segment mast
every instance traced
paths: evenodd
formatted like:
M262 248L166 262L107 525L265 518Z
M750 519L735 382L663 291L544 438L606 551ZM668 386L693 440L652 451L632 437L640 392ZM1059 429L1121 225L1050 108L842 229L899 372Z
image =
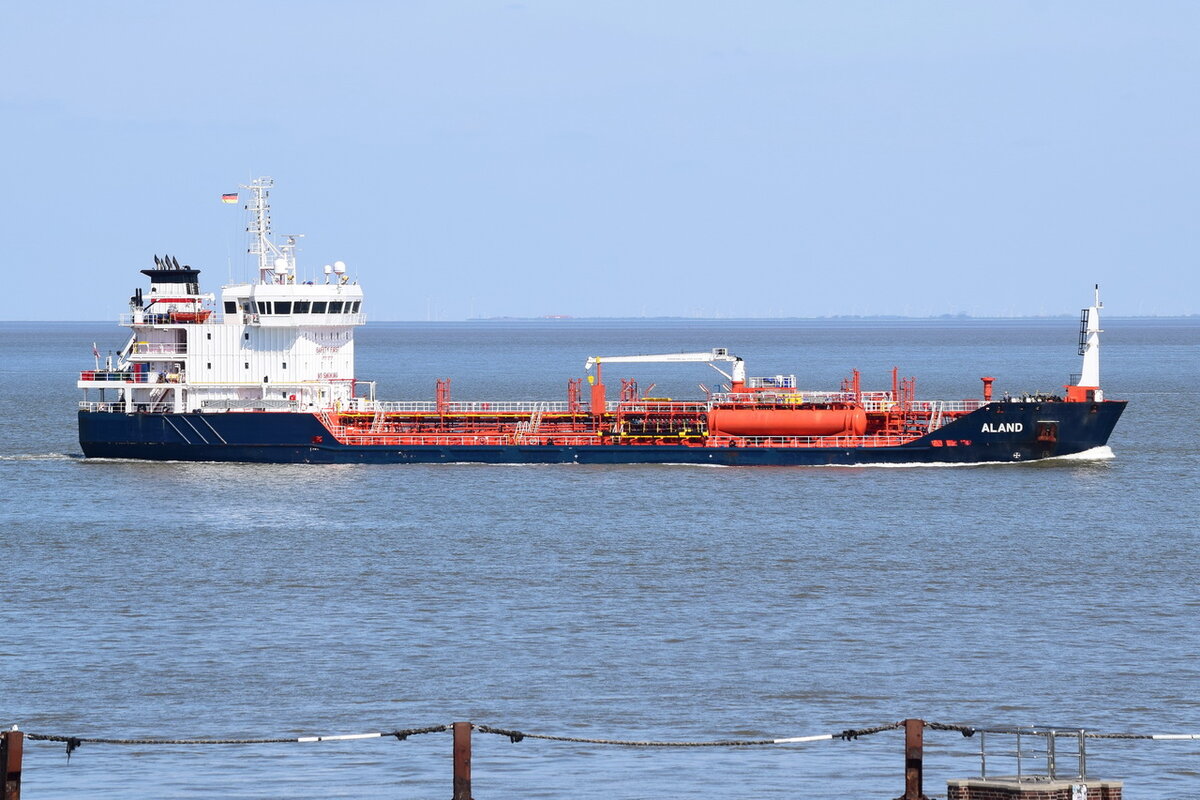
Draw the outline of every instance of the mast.
M1101 333L1099 311L1102 306L1099 296L1099 287L1096 283L1094 305L1083 310L1081 322L1081 341L1080 354L1083 358L1081 375L1079 385L1086 387L1100 388L1099 353L1099 334Z
M1066 387L1068 400L1083 401L1103 401L1103 393L1100 387L1100 326L1100 310L1103 306L1099 296L1099 287L1097 283L1094 288L1094 304L1081 311L1078 354L1082 356L1082 368L1077 380Z
M246 207L250 212L250 223L246 230L252 236L248 253L258 256L259 282L263 284L286 284L289 273L294 274L295 265L294 256L294 239L288 243L292 246L287 254L270 239L271 227L269 200L269 191L273 186L273 179L269 177L261 177L239 187L251 191L254 200Z

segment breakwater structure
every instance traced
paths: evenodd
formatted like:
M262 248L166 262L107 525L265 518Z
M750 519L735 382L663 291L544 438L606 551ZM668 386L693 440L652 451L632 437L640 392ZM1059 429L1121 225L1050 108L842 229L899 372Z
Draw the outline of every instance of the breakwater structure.
M804 736L752 739L719 739L696 741L642 740L579 737L534 733L464 721L387 731L348 734L261 738L128 738L84 737L21 731L17 725L0 733L0 767L4 772L0 800L20 800L23 753L26 741L65 744L67 757L84 745L150 746L217 746L341 742L392 737L401 741L420 735L451 734L452 800L472 800L472 732L503 737L514 743L531 740L626 748L752 748L805 745L839 740L851 741L881 733L904 731L902 793L895 800L930 800L925 793L924 739L926 731L954 733L977 741L978 774L972 777L947 779L947 800L1122 800L1123 781L1096 778L1087 771L1087 743L1099 740L1200 740L1200 734L1103 733L1073 726L971 726L908 718L901 721Z

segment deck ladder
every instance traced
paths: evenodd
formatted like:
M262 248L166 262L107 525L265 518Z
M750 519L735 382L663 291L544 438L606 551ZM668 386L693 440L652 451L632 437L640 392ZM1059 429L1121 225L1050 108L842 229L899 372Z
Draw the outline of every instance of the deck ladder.
M545 410L545 404L538 404L532 413L529 422L529 432L533 434L537 433L540 427Z
M944 423L943 418L943 401L932 401L930 405L930 412L928 432L932 432L942 427Z

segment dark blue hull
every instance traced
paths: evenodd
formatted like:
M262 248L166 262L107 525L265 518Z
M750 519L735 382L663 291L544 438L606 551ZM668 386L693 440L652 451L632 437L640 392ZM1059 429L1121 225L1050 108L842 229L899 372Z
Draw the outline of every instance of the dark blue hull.
M337 442L315 414L283 412L244 412L173 414L79 412L80 444L86 457L194 461L225 461L271 463L518 463L768 465L782 466L923 463L968 463L1028 461L1083 452L1104 445L1127 404L1121 400L1098 403L1037 402L999 402L990 404L931 433L900 446L845 448L784 447L698 447L678 445L488 446L343 445Z

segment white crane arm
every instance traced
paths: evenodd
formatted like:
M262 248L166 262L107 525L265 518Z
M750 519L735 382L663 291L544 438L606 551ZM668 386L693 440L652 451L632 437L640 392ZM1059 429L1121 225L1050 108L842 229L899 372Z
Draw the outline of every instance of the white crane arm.
M708 352L684 353L604 357L593 356L588 358L585 364L585 370L590 370L595 364L610 363L707 363L731 381L745 383L745 368L743 359L729 354L725 348L718 348ZM732 364L732 374L727 373L717 367L714 362L728 362Z

